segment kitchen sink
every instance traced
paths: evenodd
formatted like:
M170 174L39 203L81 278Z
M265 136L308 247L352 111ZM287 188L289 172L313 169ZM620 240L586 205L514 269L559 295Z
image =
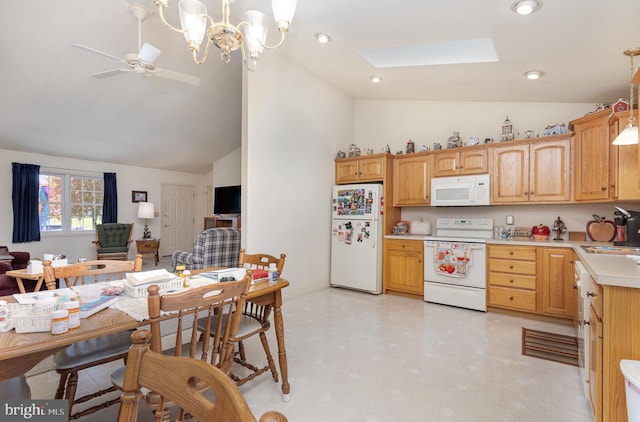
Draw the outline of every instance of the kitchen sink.
M625 255L640 255L640 248L629 247L621 246L593 246L583 245L581 246L587 253L602 254Z

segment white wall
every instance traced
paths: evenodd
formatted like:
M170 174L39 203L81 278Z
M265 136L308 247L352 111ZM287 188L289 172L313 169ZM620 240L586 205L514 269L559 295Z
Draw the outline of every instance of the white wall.
M118 195L118 222L134 222L133 239L142 238L144 222L137 219L137 204L131 202L131 190L148 191L148 202L153 202L157 213L161 214L161 187L163 183L190 185L196 186L196 224L200 227L204 214L204 191L206 183L209 179L201 175L89 161L4 150L0 150L0 198L5 198L0 203L0 215L2 219L0 226L0 244L9 246L10 250L30 252L33 258L41 258L44 253L64 254L72 261L82 258L95 259L95 245L91 243L95 237L95 232L64 234L42 233L40 242L32 242L16 244L11 243L12 236L13 216L11 199L12 191L12 177L11 162L38 164L42 167L51 167L59 169L65 169L69 172L78 171L94 173L101 178L103 172L115 172L117 177ZM149 228L154 235L161 234L160 217L149 221Z
M560 217L567 227L567 231L585 232L587 223L593 219L593 214L613 220L614 205L618 205L625 209L640 211L639 204L606 203L608 204L582 204L560 205L525 205L470 207L403 207L401 219L408 221L422 220L431 222L434 228L435 218L494 218L494 225L509 227L531 227L540 224L548 225L551 229L555 220ZM506 226L506 215L513 215L515 219L513 226ZM568 239L568 232L561 237Z
M238 148L213 163L213 187L240 185L242 178L242 174L241 170L242 166L242 157L241 148Z
M411 139L415 143L416 151L424 144L432 149L434 142L439 142L445 149L447 140L456 130L464 141L476 136L482 140L489 137L496 141L500 140L501 127L507 114L511 121L516 139L523 138L525 131L531 129L536 134L542 135L546 126L562 123L566 125L569 121L580 117L594 109L594 105L581 103L505 103L495 102L481 103L473 102L356 100L354 110L354 142L364 151L368 148L373 148L377 153L388 143L392 153L406 150L407 141ZM339 149L346 151L350 142L340 145Z
M349 144L353 138L353 101L348 97L277 53L265 54L254 73L245 72L243 83L243 220L242 224L243 244L249 252L265 252L276 256L284 252L287 257L283 276L292 282L283 294L288 295L328 286L330 255L330 208L331 188L334 182L333 158L338 144Z

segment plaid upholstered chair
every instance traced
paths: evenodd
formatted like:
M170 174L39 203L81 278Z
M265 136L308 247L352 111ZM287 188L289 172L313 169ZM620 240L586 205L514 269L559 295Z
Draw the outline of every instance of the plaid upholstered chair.
M203 231L197 238L192 252L179 251L175 251L172 256L172 268L175 270L176 265L184 265L188 270L215 267L236 267L238 263L240 248L240 239L241 233L238 228L213 228Z

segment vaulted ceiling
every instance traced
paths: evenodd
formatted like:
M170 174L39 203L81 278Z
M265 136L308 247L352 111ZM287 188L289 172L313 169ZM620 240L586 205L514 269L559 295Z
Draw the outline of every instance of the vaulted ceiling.
M204 174L211 170L212 162L240 146L241 120L241 59L235 52L230 64L223 63L214 49L204 65L193 64L183 37L162 26L151 0L66 0L62 1L20 0L1 5L0 67L0 148ZM511 11L511 0L460 0L438 1L395 0L298 0L297 12L284 47L263 54L282 54L355 99L556 102L591 102L614 101L621 96L628 97L630 62L622 50L640 46L640 3L636 0L543 0L542 8L530 16L519 16ZM376 69L358 53L363 50L491 39L499 61L491 62ZM156 67L200 77L200 87L163 79L161 88L133 73L102 79L92 78L87 75L118 68L120 64L104 56L69 47L76 42L120 57L138 51L138 27L129 7L135 1L155 12L142 23L142 39L163 51L155 63ZM231 21L238 22L244 9L257 8L271 16L270 3L265 0L237 0L232 4ZM526 70L544 70L545 77L529 82L523 75ZM220 0L204 0L214 18L219 16ZM331 35L332 42L320 46L313 37L318 31ZM170 0L168 17L177 22L177 0ZM383 81L375 86L368 78L376 73Z

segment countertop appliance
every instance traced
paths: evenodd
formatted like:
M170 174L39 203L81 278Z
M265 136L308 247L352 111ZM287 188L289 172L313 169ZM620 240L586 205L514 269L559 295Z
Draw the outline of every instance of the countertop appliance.
M596 288L593 280L583 264L579 261L575 261L575 279L578 292L578 317L577 338L579 367L585 398L590 399L588 378L589 380L590 351L590 329L589 325L590 317L590 306L591 296L588 294L595 294Z
M486 311L486 240L493 237L493 218L437 218L436 223L436 235L424 242L424 301L483 311Z
M618 231L624 230L624 240L614 242L615 245L624 246L640 246L640 212L627 210L621 208L616 206L616 210L615 215L617 216L615 220ZM619 229L622 225L623 229Z
M383 231L381 227L381 214L382 184L377 184L334 185L332 203L331 264L330 284L335 287L343 287L379 295L382 291L382 245Z
M439 177L431 179L431 206L474 206L489 205L490 199L490 178L488 174L474 175L450 177Z

